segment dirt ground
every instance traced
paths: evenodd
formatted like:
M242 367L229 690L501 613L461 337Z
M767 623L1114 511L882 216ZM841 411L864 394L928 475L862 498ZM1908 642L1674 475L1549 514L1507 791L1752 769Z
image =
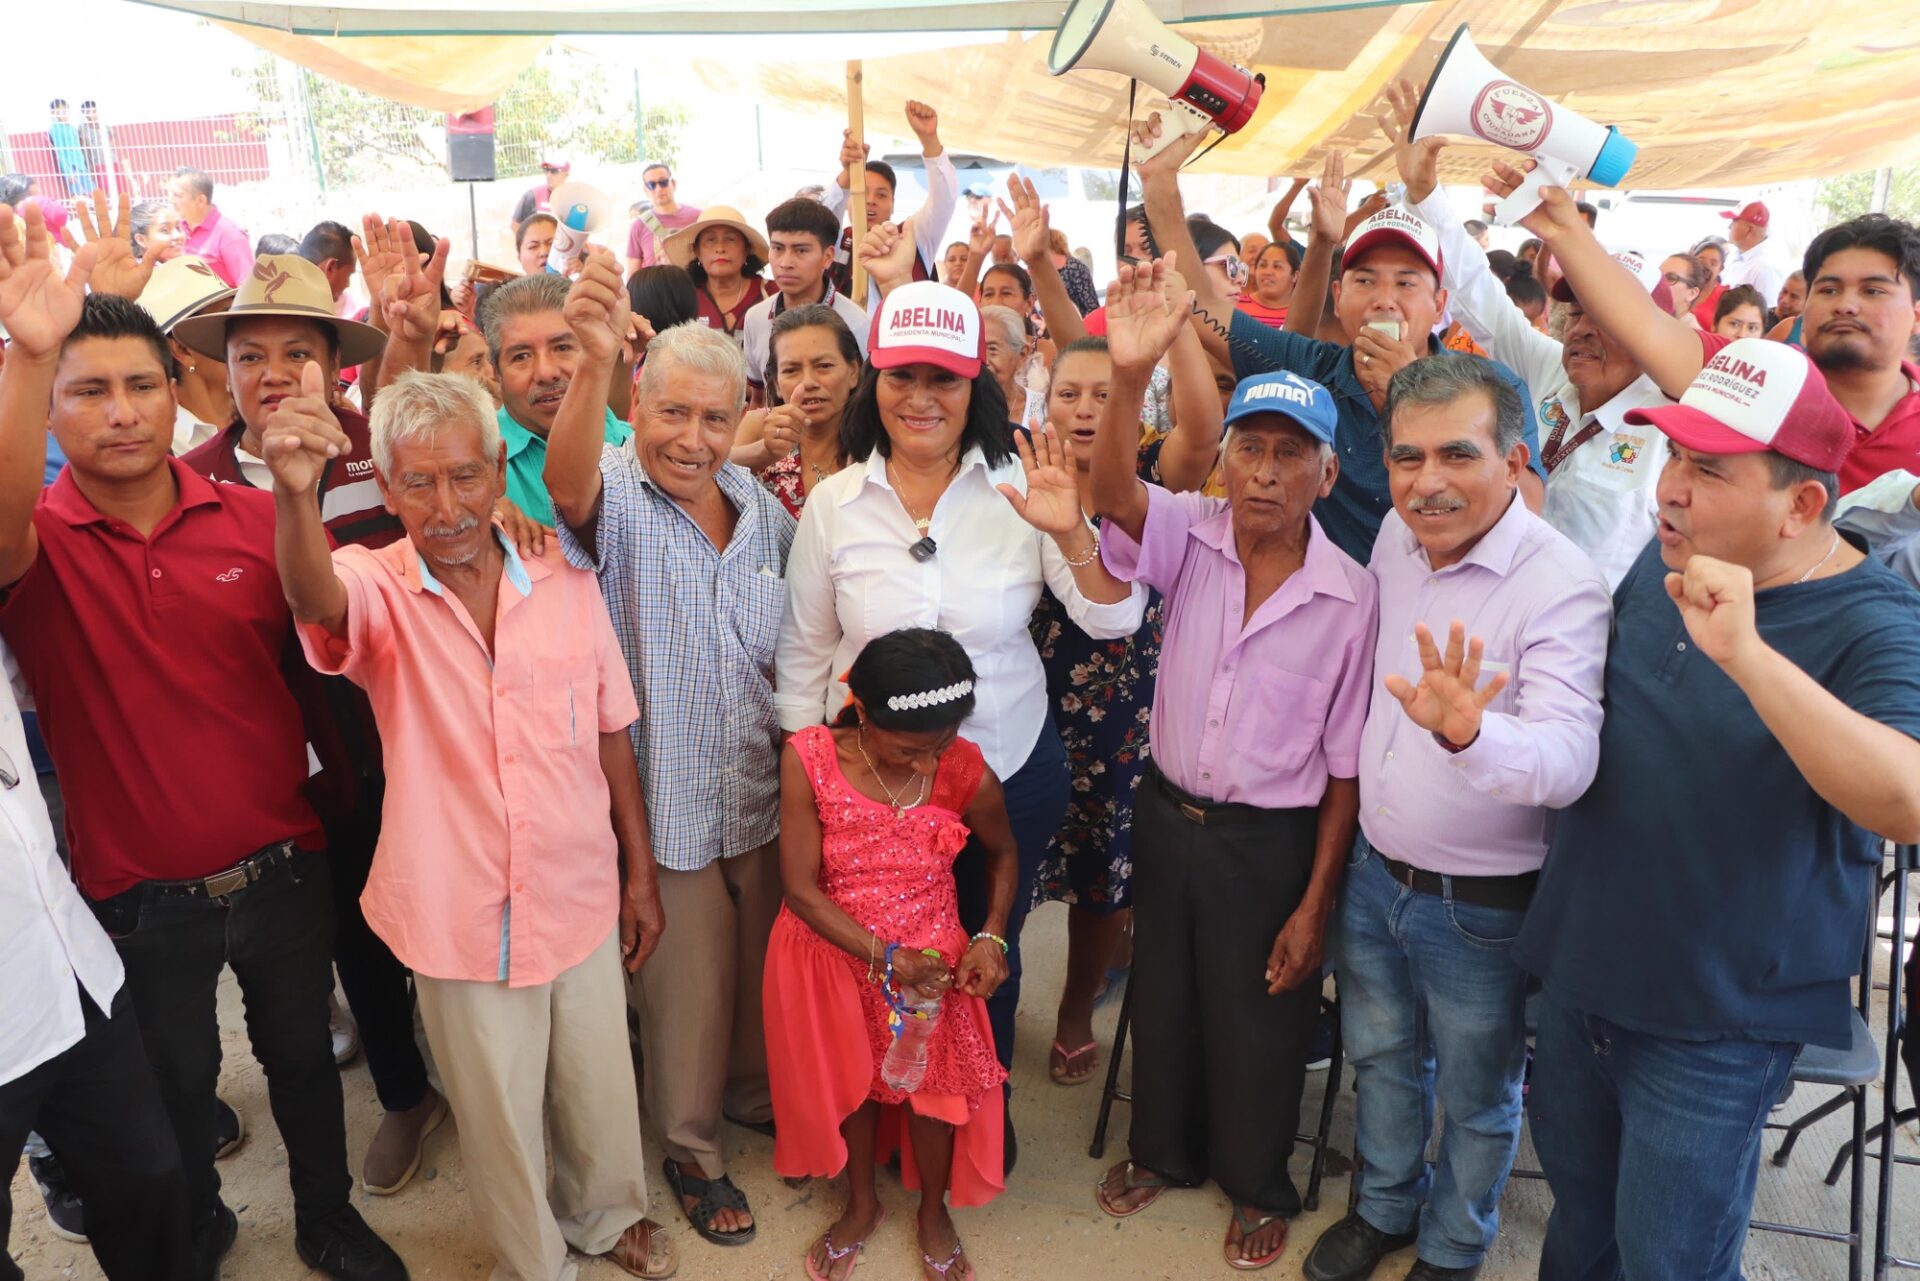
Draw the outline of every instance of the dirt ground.
M1027 959L1013 1107L1021 1138L1021 1159L1005 1195L990 1206L955 1215L980 1278L1226 1278L1220 1250L1230 1207L1214 1188L1174 1192L1135 1219L1113 1221L1096 1208L1091 1190L1105 1165L1125 1154L1127 1107L1118 1104L1105 1162L1087 1155L1101 1087L1056 1088L1044 1073L1054 1002L1064 971L1066 910L1056 906L1035 913L1026 930ZM240 1216L240 1236L223 1273L229 1281L275 1281L313 1276L294 1256L285 1160L268 1108L262 1074L245 1045L237 990L229 974L219 994L226 1057L220 1092L243 1113L250 1132L245 1146L220 1166L226 1200ZM771 1170L771 1141L751 1132L729 1130L731 1173L750 1198L761 1226L756 1242L731 1249L708 1245L688 1231L654 1164L649 1170L653 1217L672 1227L681 1252L680 1278L802 1278L807 1245L836 1215L841 1193L837 1182L819 1181L791 1190ZM491 1258L470 1215L455 1121L432 1136L420 1177L394 1198L355 1196L366 1218L398 1249L416 1279L486 1278ZM1844 1110L1804 1135L1788 1169L1762 1164L1756 1216L1780 1221L1845 1228L1847 1183L1829 1190L1819 1176L1849 1127ZM11 1248L28 1278L91 1279L101 1276L87 1250L54 1237L23 1163L12 1181L14 1215ZM1502 1231L1482 1273L1484 1281L1534 1279L1550 1197L1543 1183L1513 1180L1505 1196ZM1754 1234L1744 1260L1749 1281L1822 1281L1846 1276L1846 1247L1785 1236ZM1294 1278L1313 1239L1345 1211L1353 1114L1350 1088L1336 1102L1333 1158L1320 1207L1295 1221L1286 1254L1265 1275ZM871 1279L919 1277L911 1227L913 1198L883 1174L882 1193L892 1217L870 1248L859 1275ZM350 1149L356 1169L380 1114L363 1061L344 1069ZM1920 1173L1904 1169L1895 1180L1896 1249L1920 1255L1920 1227L1913 1214ZM1791 1117L1827 1097L1828 1091L1803 1088L1775 1119ZM582 1281L612 1281L625 1275L609 1263L582 1260ZM1398 1281L1414 1261L1410 1251L1386 1261L1376 1276ZM1304 1112L1317 1115L1325 1073L1309 1078ZM1096 1027L1109 1045L1120 1002L1104 1006ZM1920 1133L1908 1125L1896 1140L1899 1151L1920 1155ZM1878 1087L1870 1091L1869 1124L1879 1116ZM647 1126L648 1152L658 1154L657 1134ZM1295 1170L1304 1182L1305 1150L1295 1156ZM1531 1148L1522 1148L1521 1165L1533 1164Z

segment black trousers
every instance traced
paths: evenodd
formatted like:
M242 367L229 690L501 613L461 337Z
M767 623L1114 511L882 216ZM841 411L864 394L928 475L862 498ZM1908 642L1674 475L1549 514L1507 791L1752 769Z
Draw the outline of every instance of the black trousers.
M185 1163L190 1223L200 1225L216 1215L220 1182L214 1166L215 1091L221 1060L215 991L223 965L231 965L242 992L250 1047L265 1072L271 1110L286 1151L297 1224L346 1209L350 1191L341 1082L331 1051L326 1002L332 987L334 905L325 854L297 854L291 869L280 869L223 901L200 898L156 900L143 886L94 906L125 962L132 1007ZM72 1159L51 1133L54 1150Z
M1136 793L1134 820L1133 1102L1130 1141L1132 1161L1179 1184L1199 1184L1211 1177L1237 1203L1289 1218L1301 1211L1300 1197L1286 1170L1298 1125L1305 1056L1316 1013L1317 983L1269 996L1264 975L1273 944L1309 885L1318 823L1316 809L1272 810L1250 823L1201 827L1184 816L1149 774Z
M69 1180L83 1201L85 1230L98 1263L109 1281L184 1281L190 1274L191 1241L180 1153L123 984L108 1017L81 991L85 1033L79 1042L21 1077L0 1085L0 1151L13 1157L0 1184L0 1244L9 1239L11 1206L8 1185L28 1131L37 1129L59 1152ZM20 1281L24 1274L0 1248L0 1281Z
M382 798L376 792L352 820L327 825L329 870L332 878L336 932L333 956L347 1003L358 1025L370 1075L383 1108L389 1112L409 1110L425 1099L429 1086L425 1064L414 1034L413 1016L414 1000L407 970L365 920L359 901L367 882L378 837Z

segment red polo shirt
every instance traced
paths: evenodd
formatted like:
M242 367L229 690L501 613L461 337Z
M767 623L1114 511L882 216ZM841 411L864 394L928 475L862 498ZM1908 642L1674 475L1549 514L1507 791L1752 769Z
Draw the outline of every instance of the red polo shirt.
M66 795L72 870L83 894L98 901L147 880L198 878L229 867L264 846L292 838L308 849L323 846L318 821L302 793L308 764L300 714L281 664L300 661L273 554L274 506L269 494L233 485L213 485L169 458L180 501L148 537L96 510L80 493L70 468L42 493L33 517L40 551L24 577L0 593L0 627L33 694L44 735Z
M1901 369L1908 382L1908 391L1875 426L1869 427L1849 415L1855 431L1854 443L1838 474L1840 491L1844 495L1862 487L1890 470L1920 471L1920 365L1904 360ZM1704 332L1700 336L1704 359L1708 361L1733 340Z

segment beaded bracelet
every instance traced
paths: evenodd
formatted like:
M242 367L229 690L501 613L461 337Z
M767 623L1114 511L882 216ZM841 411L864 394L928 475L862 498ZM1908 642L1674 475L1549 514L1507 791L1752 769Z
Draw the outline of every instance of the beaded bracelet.
M1072 568L1080 568L1092 564L1099 555L1099 538L1097 532L1091 531L1092 535L1091 547L1083 557L1076 559L1063 555L1066 564ZM986 937L996 937L990 935Z
M973 935L969 943L976 942L985 939L997 943L1002 949L1004 956L1009 950L1009 945L1005 939L993 933L983 931Z

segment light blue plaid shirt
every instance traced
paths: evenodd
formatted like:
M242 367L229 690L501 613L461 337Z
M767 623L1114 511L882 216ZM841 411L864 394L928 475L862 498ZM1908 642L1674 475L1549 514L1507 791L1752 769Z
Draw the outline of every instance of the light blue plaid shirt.
M657 862L668 870L691 871L762 846L778 835L780 730L773 703L773 661L785 604L784 569L796 522L747 470L728 463L717 475L718 486L740 515L727 548L718 551L692 519L647 477L630 442L603 448L600 465L603 488L596 529L597 561L559 518L555 521L567 561L596 573L632 678L640 714L631 731Z

